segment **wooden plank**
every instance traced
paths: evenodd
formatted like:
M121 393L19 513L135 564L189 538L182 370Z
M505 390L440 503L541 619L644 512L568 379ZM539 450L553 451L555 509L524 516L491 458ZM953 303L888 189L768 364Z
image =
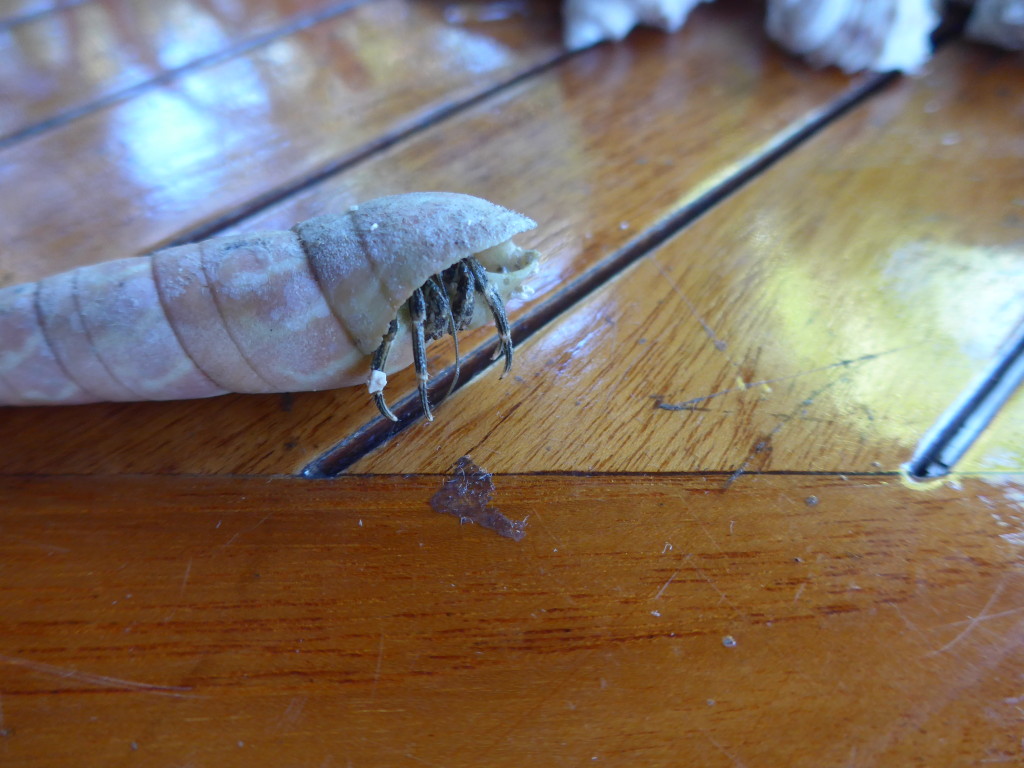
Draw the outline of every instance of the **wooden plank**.
M382 194L413 189L455 189L487 197L537 217L541 228L518 239L545 252L545 269L535 283L534 306L555 296L568 282L607 261L767 151L858 86L833 72L810 72L763 41L759 13L736 4L718 3L699 9L682 35L638 34L625 46L593 49L290 199L245 223L248 228L285 227L298 220ZM12 411L5 414L11 439L0 449L0 470L8 472L294 472L345 436L361 428L373 411L365 391L355 389L287 397L229 397L207 402L102 406ZM431 369L437 371L451 360L448 346L432 347ZM412 390L414 378L406 373L394 377L389 391L399 394ZM463 350L472 350L493 333L485 329L462 340ZM458 412L441 405L439 420L453 420ZM507 393L511 380L500 384L488 375L487 384ZM25 277L32 266L10 267Z
M187 0L171 3L153 3L142 0L96 0L38 16L29 21L0 30L0 59L4 60L4 109L0 115L0 142L40 123L82 112L98 101L106 102L116 94L141 86L155 78L225 52L280 29L309 25L319 18L340 13L354 3L334 0L260 0L231 6L209 0Z
M748 476L723 492L719 477L585 476L496 476L495 504L511 518L530 516L527 537L517 543L428 510L440 477L352 477L331 481L248 478L44 478L5 481L0 566L0 682L4 715L0 747L6 764L44 767L73 764L87 749L89 764L364 765L504 766L582 764L701 766L966 765L1021 760L1019 671L1024 660L1024 573L1020 568L1024 475L1001 486L970 478L959 487L907 488L894 477Z
M439 5L399 0L363 4L340 17L301 31L240 57L192 72L56 130L26 140L0 153L0 185L21 192L0 199L1 284L25 281L80 265L147 252L190 230L235 214L258 198L278 194L444 112L449 107L561 55L555 12L490 24L455 26L446 22Z
M495 471L893 471L909 459L920 438L979 372L1019 320L1024 301L1024 263L1019 224L1009 216L1018 206L1024 166L1012 161L1021 129L1010 105L1019 102L1021 71L1013 59L966 46L940 52L927 77L904 81L838 122L737 194L522 346L517 376L503 385L481 380L456 395L439 423L419 426L351 467L354 472L440 471L462 453L487 461Z

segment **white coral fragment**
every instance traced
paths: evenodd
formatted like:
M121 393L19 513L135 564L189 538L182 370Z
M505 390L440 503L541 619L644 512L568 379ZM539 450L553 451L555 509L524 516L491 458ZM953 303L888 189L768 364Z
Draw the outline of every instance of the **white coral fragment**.
M1024 50L1024 0L977 0L967 24L966 35L972 39L996 45L1011 50Z
M565 22L564 40L567 47L574 50L587 47L604 40L622 40L636 25L643 24L657 27L667 32L674 32L680 29L692 9L698 4L709 0L565 0L563 11Z
M807 58L814 66L835 65L847 72L866 70L915 72L927 61L931 53L930 35L940 20L932 0L769 0L766 25L769 36L784 47Z
M943 0L768 0L766 26L767 34L782 46L819 67L836 66L849 73L865 70L917 73L932 55L931 34L938 27ZM581 49L604 40L621 40L637 25L651 25L671 33L678 30L696 5L712 0L564 0L565 44L569 49ZM966 37L1012 50L1024 50L1024 0L973 0L974 7L966 27Z
M369 394L374 394L383 391L387 383L387 377L384 371L377 369L372 369L368 382L367 381Z

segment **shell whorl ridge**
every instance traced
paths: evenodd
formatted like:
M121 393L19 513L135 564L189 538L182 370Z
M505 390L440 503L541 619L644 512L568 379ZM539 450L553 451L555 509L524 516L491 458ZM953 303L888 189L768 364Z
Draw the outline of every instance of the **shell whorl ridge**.
M344 214L316 217L289 230L233 235L72 270L32 283L0 289L0 404L18 405L206 397L227 392L275 392L325 389L365 383L369 374L368 359L402 305L425 280L461 259L482 251L505 254L491 265L505 298L536 269L537 253L506 244L512 236L535 226L529 218L469 195L435 192L390 196L356 206ZM397 370L411 361L407 343L398 345L388 370Z

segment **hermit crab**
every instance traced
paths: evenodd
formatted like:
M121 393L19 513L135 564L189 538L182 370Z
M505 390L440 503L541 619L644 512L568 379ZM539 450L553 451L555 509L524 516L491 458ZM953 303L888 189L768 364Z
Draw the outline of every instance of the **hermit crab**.
M0 289L0 405L74 404L84 402L200 398L232 392L279 392L313 390L367 384L381 414L395 420L383 397L386 375L414 363L424 415L431 419L425 342L494 320L500 335L506 373L514 355L504 305L538 268L539 253L516 246L510 238L536 226L530 218L476 197L458 193L424 192L383 197L353 206L344 213L318 216L284 230L226 236L134 257L83 267L30 283Z

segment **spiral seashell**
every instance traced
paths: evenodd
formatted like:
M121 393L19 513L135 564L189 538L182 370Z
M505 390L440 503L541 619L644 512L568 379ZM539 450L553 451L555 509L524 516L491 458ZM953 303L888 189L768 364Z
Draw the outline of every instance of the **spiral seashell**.
M42 405L111 401L203 398L230 392L288 392L368 384L383 415L390 415L380 396L385 373L416 363L426 414L424 336L428 340L483 324L493 315L500 327L507 369L512 351L503 305L536 270L539 254L516 247L510 237L537 226L531 219L479 198L456 193L428 192L385 197L305 221L288 230L230 235L134 257L87 266L29 283L0 289L0 405ZM409 309L416 298L420 312Z

